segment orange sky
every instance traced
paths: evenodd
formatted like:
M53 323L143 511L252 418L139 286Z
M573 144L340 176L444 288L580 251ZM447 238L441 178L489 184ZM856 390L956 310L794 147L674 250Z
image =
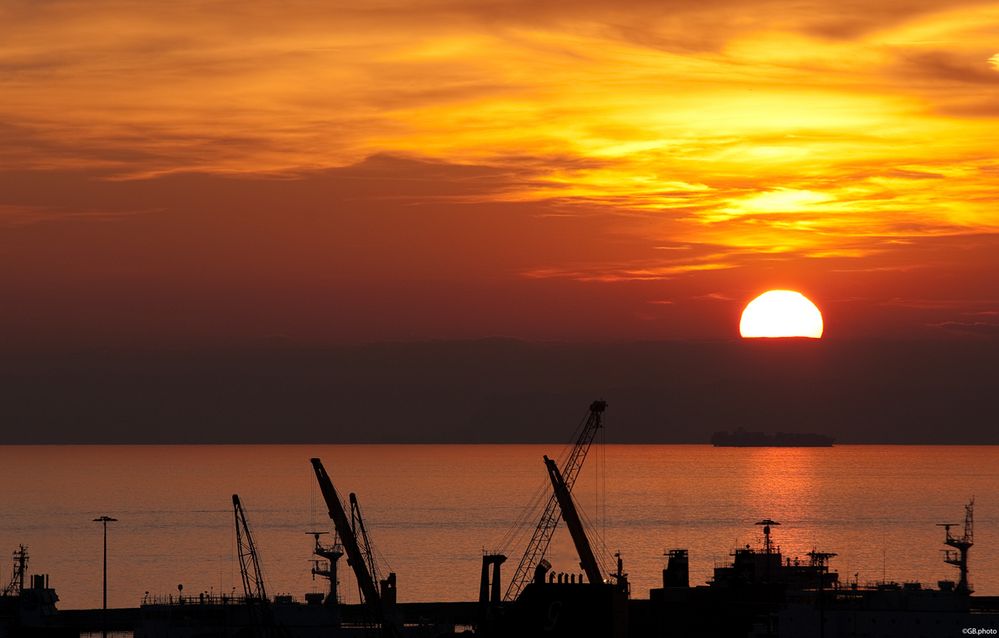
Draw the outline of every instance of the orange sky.
M0 292L5 301L0 327L15 345L219 342L284 338L303 343L503 335L541 339L734 338L742 304L769 287L800 289L824 310L827 337L999 335L999 159L999 40L999 5L979 2L880 1L810 2L575 2L372 0L361 3L267 2L95 2L11 2L0 4Z

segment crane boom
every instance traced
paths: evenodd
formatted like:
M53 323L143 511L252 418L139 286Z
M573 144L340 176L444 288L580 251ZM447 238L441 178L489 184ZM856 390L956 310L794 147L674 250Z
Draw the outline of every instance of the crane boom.
M598 584L603 582L603 577L599 566L594 555L574 502L555 461L545 455L544 459L556 498L580 559L580 565L590 583Z
M365 527L356 493L351 492L349 496L351 524L358 542L359 548L368 566L369 572L373 582L379 582L379 577L366 527Z
M384 618L380 594L365 555L359 544L352 524L348 517L340 497L319 458L311 459L320 489L327 504L330 516L348 559L348 563L354 571L359 587L366 603L371 609L376 619L383 622Z
M249 600L264 602L268 601L258 555L238 494L233 494L232 499L234 510L236 540L241 574L245 598Z
M510 601L515 599L532 576L533 569L543 557L549 546L560 518L559 505L556 495L552 494L547 503L524 554L505 593L504 600ZM591 445L596 432L602 425L602 415L607 406L606 401L598 400L591 403L586 421L574 445L560 471L566 491L570 493Z

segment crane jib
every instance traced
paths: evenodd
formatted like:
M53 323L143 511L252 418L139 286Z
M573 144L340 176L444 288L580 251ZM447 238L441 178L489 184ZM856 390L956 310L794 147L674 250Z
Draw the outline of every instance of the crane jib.
M344 507L320 459L314 458L310 460L314 468L321 491L329 510L329 515L340 538L347 556L348 563L354 572L360 589L365 601L380 620L383 615L380 595L373 576L370 572L369 565L360 547L352 525L349 520Z
M504 600L510 601L515 599L532 576L535 567L547 551L561 516L557 495L553 493L549 498L547 503L526 550L516 570L504 596ZM566 489L570 493L588 453L596 432L602 425L602 415L607 406L606 401L598 400L591 403L586 421L561 470L561 477Z

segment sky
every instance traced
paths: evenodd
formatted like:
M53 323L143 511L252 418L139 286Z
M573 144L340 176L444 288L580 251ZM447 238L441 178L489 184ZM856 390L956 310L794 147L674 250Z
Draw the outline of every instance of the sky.
M735 339L741 307L770 287L801 290L823 310L827 339L887 338L992 340L999 335L999 163L996 153L999 110L999 4L982 2L733 0L694 2L368 0L362 3L2 0L0 9L0 350L42 351L100 347L193 347L258 343L355 344L384 340L468 339L495 336L532 340Z

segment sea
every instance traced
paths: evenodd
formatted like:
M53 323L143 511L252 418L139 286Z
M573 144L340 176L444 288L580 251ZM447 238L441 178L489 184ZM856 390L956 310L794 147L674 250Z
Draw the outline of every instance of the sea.
M566 445L372 445L0 446L0 580L11 579L11 554L21 543L29 548L29 573L47 573L64 610L101 606L103 529L94 519L105 514L116 519L107 529L107 582L109 607L136 607L145 598L174 596L241 592L231 495L240 494L270 596L326 590L321 578L312 578L314 533L333 530L309 458L319 457L344 499L355 492L381 575L396 572L400 601L476 600L483 551L509 555L502 577L505 589L524 551L550 488L542 456L564 456ZM617 445L593 444L573 491L599 558L608 571L615 569L615 554L620 554L635 598L648 598L648 590L661 584L665 550L681 548L689 550L691 584L704 584L736 548L762 543L761 519L774 519L773 540L787 558L805 560L810 550L836 553L830 564L844 582L918 581L935 586L938 580L957 578L956 568L943 562L944 523L958 523L951 531L962 535L966 504L974 497L974 545L970 552L971 585L981 594L999 595L999 447L838 445L830 448L716 448L705 445ZM580 573L569 534L561 525L548 553L555 572ZM358 590L345 560L340 561L340 589L343 600L357 602Z

